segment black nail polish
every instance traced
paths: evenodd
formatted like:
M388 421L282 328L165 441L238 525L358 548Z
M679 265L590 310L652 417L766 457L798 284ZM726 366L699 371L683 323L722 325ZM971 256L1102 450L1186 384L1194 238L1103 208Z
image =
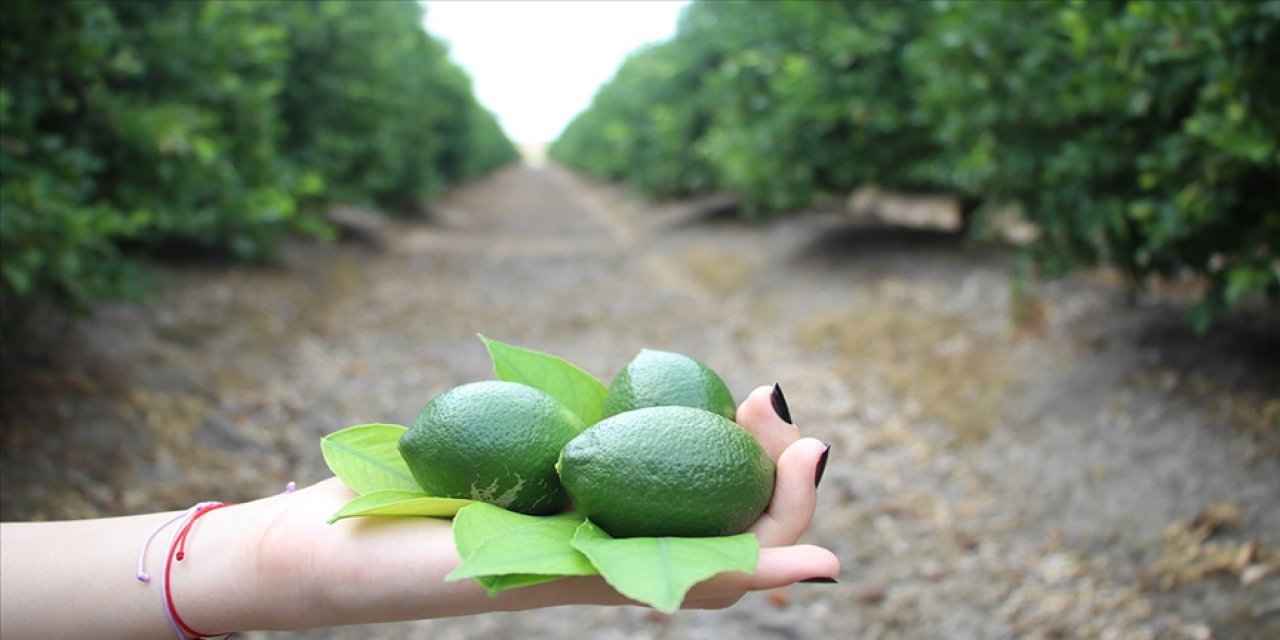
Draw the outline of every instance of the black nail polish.
M825 472L831 447L829 442L821 455L816 467L815 478L815 489L819 486Z
M831 577L817 577L801 580L798 582L810 584L838 584L838 580Z
M792 420L789 408L779 384L775 382L771 395L771 403L776 413L782 420L788 424L794 424Z

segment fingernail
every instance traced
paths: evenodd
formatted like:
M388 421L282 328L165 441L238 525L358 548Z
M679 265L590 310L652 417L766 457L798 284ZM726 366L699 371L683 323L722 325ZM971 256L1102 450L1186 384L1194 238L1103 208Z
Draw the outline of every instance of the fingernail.
M839 582L836 578L829 577L816 577L802 580L798 582L812 584L836 584Z
M821 455L816 467L815 478L815 489L819 486L825 472L831 447L830 443L827 443L823 453Z
M779 384L775 382L771 395L771 403L776 413L782 420L788 424L794 424L785 398Z

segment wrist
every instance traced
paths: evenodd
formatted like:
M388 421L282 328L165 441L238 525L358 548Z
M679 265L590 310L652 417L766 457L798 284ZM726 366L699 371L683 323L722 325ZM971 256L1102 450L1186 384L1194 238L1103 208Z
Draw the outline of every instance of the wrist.
M262 614L270 609L255 566L255 542L261 535L259 503L254 502L212 509L203 514L192 524L181 555L169 546L169 537L165 537L163 565L168 571L169 603L185 625L190 629L206 636L213 636L260 627L266 623Z

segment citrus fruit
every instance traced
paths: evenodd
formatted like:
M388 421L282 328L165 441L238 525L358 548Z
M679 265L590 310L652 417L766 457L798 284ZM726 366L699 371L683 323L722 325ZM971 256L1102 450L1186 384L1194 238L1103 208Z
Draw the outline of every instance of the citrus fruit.
M734 422L718 414L696 408L669 406L637 409L602 420L573 439L563 449L556 467L563 485L580 513L615 537L652 536L692 537L730 535L742 532L762 514L773 493L775 465L755 439Z
M702 409L733 419L736 409L732 395L723 381L715 372L700 362L688 356L672 352L644 349L617 374L609 387L604 403L603 416L608 417L640 408L659 406L682 406Z
M554 469L561 448L586 427L579 418L550 395L527 385L501 381L483 381L456 386L431 400L399 441L399 451L417 482L431 496L479 500L527 514L543 514L557 511L564 505L566 496Z

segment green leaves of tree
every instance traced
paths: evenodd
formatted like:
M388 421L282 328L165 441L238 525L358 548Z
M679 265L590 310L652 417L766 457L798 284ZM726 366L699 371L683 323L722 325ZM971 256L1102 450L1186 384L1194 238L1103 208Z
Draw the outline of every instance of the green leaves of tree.
M141 292L137 255L176 245L185 253L194 247L249 260L268 258L278 240L291 231L323 236L331 233L317 211L331 204L367 204L391 211L406 211L449 186L515 159L518 154L492 115L476 102L469 77L449 58L446 46L422 29L422 9L413 2L248 2L209 0L170 2L79 1L5 3L0 28L0 193L0 252L6 257L0 273L0 310L7 316L44 297L76 309L108 296Z
M414 2L272 3L260 9L265 21L287 28L290 59L288 81L283 85L279 100L283 120L290 123L285 150L292 160L316 172L326 185L326 196L338 202L368 203L393 213L412 209L420 199L435 196L450 184L480 174L515 157L514 148L489 114L474 101L470 78L449 59L444 46L421 29L422 9Z
M1259 300L1280 301L1280 195L1280 94L1271 70L1280 51L1280 0L1220 2L1134 0L1127 2L824 2L694 3L683 13L675 38L636 51L548 150L553 159L602 178L622 180L643 193L667 197L695 191L733 192L746 216L797 210L828 194L843 198L864 184L902 191L949 193L961 197L962 216L989 202L986 210L1016 211L1039 231L1025 253L1042 274L1059 275L1077 266L1114 265L1140 283L1154 275L1181 279L1193 273L1205 291L1190 317L1202 329L1215 314Z

